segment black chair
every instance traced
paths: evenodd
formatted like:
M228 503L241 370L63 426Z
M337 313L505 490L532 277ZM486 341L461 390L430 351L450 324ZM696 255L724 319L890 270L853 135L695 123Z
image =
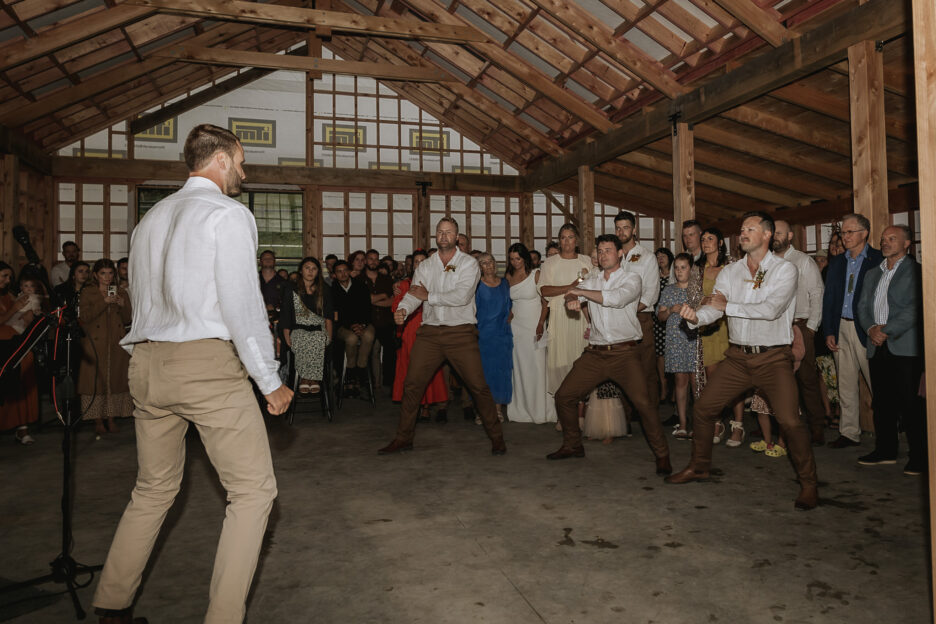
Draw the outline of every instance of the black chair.
M298 392L300 378L295 365L295 355L284 343L282 348L286 350L283 356L288 384L294 392L293 400L285 414L288 424L293 424L299 401L308 404L308 399L316 398L315 394L302 394ZM327 345L325 351L323 370L323 377L320 383L320 390L317 394L319 400L321 411L327 418L329 422L333 421L335 401L334 388L332 377L333 368L331 362L331 345Z
M341 409L346 390L347 361L347 357L343 357L341 367L341 374L339 380L337 394L337 409ZM370 404L374 409L376 406L376 402L374 378L372 363L372 356L369 356L366 370Z

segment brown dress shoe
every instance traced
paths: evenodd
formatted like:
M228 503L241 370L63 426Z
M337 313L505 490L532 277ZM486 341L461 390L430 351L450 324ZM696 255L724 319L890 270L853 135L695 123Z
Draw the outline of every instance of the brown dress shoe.
M669 455L662 457L656 457L656 474L660 476L669 475L672 473L672 467Z
M412 442L402 442L395 439L388 445L378 450L378 455L384 455L411 451L413 447Z
M552 453L550 453L545 457L549 460L559 460L574 457L581 458L585 456L584 446L579 446L572 448L563 447Z
M505 455L507 451L505 442L503 438L499 438L492 441L492 450L491 448L492 455L497 456Z
M831 442L826 445L830 448L840 449L849 447L860 446L860 442L852 440L842 435L840 435L837 439Z
M796 509L803 510L810 510L815 508L818 504L818 492L816 486L802 486L799 495L796 499L794 505Z
M670 475L663 480L666 482L672 484L682 484L697 481L703 481L708 479L710 475L708 471L701 471L694 469L690 464L690 466L678 473Z
M148 624L148 620L143 617L134 618L132 614L132 607L127 609L119 610L101 609L99 608L95 610L99 616L99 624Z

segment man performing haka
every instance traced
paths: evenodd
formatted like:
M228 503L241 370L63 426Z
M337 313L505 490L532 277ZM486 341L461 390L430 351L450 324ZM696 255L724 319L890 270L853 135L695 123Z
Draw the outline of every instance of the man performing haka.
M793 368L792 342L798 272L796 266L769 252L775 228L771 216L761 212L749 212L744 215L739 239L741 248L746 254L744 260L730 264L718 274L713 295L704 299L702 307L695 310L685 304L679 314L689 322L690 328L710 324L727 315L731 345L726 353L726 359L715 369L694 409L694 435L691 461L686 469L667 478L668 483L681 484L708 478L712 454L714 427L723 407L754 386L765 395L779 423L800 482L800 492L795 501L795 508L806 510L814 508L818 501L816 468L808 430L798 413L798 394Z
M622 243L616 235L606 234L596 238L598 261L601 271L585 279L565 295L567 308L576 311L581 310L583 302L587 302L592 324L589 336L589 343L561 384L555 395L556 408L563 431L563 445L556 451L546 456L554 460L585 456L581 431L578 422L577 405L597 385L610 379L622 388L637 410L648 442L656 458L656 474L665 476L672 472L668 447L657 412L650 403L641 364L640 339L652 340L652 336L643 336L637 316L637 309L641 294L641 279L638 274L625 271L621 265L624 254Z
M102 624L128 624L145 620L131 618L131 606L161 526L180 488L185 460L185 435L190 423L194 423L227 494L228 501L211 579L205 623L241 623L244 618L246 597L256 568L267 521L277 491L265 425L247 374L257 382L272 415L285 412L294 394L279 379L266 312L256 276L257 231L253 215L236 199L243 179L244 151L237 137L226 129L206 124L194 127L186 140L183 153L190 175L182 189L156 204L133 231L130 256L130 291L134 311L132 329L120 343L132 351L128 380L133 401L139 465L136 484L117 529L93 600Z
M484 379L476 328L475 291L480 278L479 264L472 256L457 249L458 225L452 217L443 217L438 223L436 233L437 252L420 264L413 277L412 285L400 303L394 316L397 324L402 325L408 316L423 305L422 325L417 332L405 381L398 429L393 442L377 451L382 455L412 450L416 422L425 388L439 367L447 360L470 392L487 434L492 442L492 455L502 455L507 452L493 397Z

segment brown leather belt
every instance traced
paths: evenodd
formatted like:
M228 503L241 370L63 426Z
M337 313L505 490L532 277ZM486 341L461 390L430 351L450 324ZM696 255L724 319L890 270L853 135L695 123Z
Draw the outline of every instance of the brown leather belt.
M626 341L609 344L604 344L600 345L594 344L589 344L586 349L594 351L610 351L617 350L639 345L641 341L635 340Z
M730 346L738 349L747 354L757 354L765 352L769 350L791 346L789 345L771 345L767 346L759 345L742 345L730 343Z

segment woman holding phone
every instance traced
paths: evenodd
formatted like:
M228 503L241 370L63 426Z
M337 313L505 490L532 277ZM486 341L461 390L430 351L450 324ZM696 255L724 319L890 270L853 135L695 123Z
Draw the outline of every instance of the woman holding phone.
M95 262L92 268L91 280L85 284L80 293L79 321L84 333L77 389L80 396L83 419L94 420L97 434L119 431L113 418L130 416L133 410L128 385L128 370L130 355L118 344L125 334L124 327L131 323L131 306L128 292L116 284L116 267L112 260L104 258Z

